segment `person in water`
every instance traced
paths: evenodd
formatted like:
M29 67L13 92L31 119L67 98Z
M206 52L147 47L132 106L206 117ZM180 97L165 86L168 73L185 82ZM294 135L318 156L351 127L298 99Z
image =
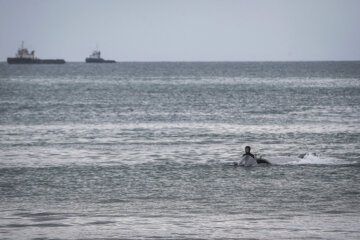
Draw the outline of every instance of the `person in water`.
M245 156L250 156L255 159L255 157L251 152L250 154L251 148L250 146L246 146L245 149L245 154L242 155Z
M255 156L249 151L251 151L251 147L250 146L246 146L245 149L245 154L243 154L242 159L238 162L234 162L234 166L246 166L246 167L255 165L264 163L266 164L270 164L270 162L268 160L260 158L255 158Z

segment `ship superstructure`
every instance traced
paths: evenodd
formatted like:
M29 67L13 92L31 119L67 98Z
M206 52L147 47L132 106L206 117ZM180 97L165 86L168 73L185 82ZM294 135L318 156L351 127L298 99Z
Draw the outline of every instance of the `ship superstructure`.
M101 59L101 52L97 50L92 51L94 52L89 56L89 58L94 59Z
M34 49L30 54L26 48L24 48L24 43L22 40L22 44L20 49L19 47L17 54L16 52L16 58L20 58L35 59L35 53Z

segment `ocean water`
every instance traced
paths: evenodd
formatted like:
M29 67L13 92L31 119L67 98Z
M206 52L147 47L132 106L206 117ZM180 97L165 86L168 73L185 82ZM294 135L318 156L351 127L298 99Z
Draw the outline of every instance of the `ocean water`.
M10 65L0 62L0 239L275 239L360 239L360 62L311 62L165 63L130 63L100 64L68 63L64 65ZM251 146L253 153L269 160L272 164L245 168L232 165L241 158L246 145Z

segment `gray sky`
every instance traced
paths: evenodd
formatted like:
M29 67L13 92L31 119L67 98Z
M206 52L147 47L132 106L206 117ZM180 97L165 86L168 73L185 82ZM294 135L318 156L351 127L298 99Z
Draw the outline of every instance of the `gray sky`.
M103 58L121 61L285 61L308 60L360 60L360 0L197 0L65 0L61 1L49 0L0 0L0 61L6 61L6 57L14 56L23 39L29 50L35 50L38 58L63 58L67 61L83 61L98 44Z

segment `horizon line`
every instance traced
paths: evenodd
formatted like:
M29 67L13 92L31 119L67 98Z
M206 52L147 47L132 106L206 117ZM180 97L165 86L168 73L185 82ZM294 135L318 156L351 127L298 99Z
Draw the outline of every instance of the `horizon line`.
M135 60L116 61L115 63L269 63L274 62L283 63L290 62L288 63L305 62L360 62L360 58L359 60L157 60L153 61ZM64 59L66 63L87 63L84 61L80 61L72 60L68 61ZM7 61L0 61L0 63L7 63ZM31 64L24 64L27 65L33 65ZM110 64L112 63L108 63L106 64Z

